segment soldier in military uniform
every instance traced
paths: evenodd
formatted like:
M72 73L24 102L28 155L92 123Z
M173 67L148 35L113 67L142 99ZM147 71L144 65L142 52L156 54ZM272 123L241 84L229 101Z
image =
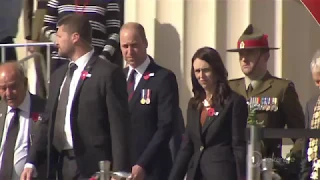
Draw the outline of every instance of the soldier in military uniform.
M272 76L267 69L267 63L270 56L269 51L274 50L279 48L272 48L268 46L268 36L260 31L251 24L246 29L239 39L237 45L237 49L230 49L229 52L238 52L241 69L245 76L242 78L230 80L230 87L235 91L247 98L250 106L257 105L258 109L256 112L258 121L266 128L285 128L285 124L289 128L304 128L304 117L303 110L299 101L293 82ZM282 139L264 139L263 156L266 157L270 157L281 158ZM292 139L295 143L293 148L290 153L296 157L301 157L302 144L302 140L298 140Z

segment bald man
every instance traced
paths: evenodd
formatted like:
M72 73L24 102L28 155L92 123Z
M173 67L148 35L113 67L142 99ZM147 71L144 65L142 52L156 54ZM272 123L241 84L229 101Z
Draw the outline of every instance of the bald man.
M147 51L148 43L143 26L137 23L129 23L124 24L120 32L120 42L122 54L128 65L124 70L127 80L127 85L129 108L131 121L132 133L131 139L132 175L134 180L163 180L167 179L172 166L172 161L169 146L169 141L172 136L173 126L179 111L179 102L178 87L175 74L169 70L157 65L151 56L147 55Z
M15 62L10 62L0 65L0 93L2 101L0 101L0 175L0 179L7 180L19 180L25 164L29 148L32 144L33 137L37 130L37 124L42 120L40 115L44 110L45 100L28 92L28 84L27 79L24 74L24 70L22 66ZM45 168L38 169L38 178L40 179L45 177L45 172L43 171Z

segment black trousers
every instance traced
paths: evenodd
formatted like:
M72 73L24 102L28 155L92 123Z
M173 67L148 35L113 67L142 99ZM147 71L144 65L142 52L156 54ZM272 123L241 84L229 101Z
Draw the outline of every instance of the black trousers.
M58 165L57 174L58 180L87 180L91 177L83 177L80 175L80 171L78 170L74 152L73 150L65 150L60 153L60 155Z
M5 57L4 62L13 61L17 61L17 56L16 52L15 47L6 47L5 50ZM14 43L13 41L13 37L9 36L10 37L7 37L0 41L0 44L10 44ZM0 59L2 56L2 50L0 50Z

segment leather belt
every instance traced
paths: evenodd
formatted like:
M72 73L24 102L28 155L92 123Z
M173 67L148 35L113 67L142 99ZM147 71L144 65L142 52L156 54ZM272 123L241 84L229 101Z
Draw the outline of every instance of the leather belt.
M69 158L74 158L75 156L74 150L72 149L68 149L70 150L62 150L61 153L62 156L65 156Z

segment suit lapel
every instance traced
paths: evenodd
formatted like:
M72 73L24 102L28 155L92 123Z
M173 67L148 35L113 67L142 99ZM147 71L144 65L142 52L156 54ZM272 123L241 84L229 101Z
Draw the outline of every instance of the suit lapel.
M29 118L30 116L29 123L29 134L31 134L35 124L34 120L32 118L33 115L31 114L35 113L35 114L40 116L40 115L43 111L44 108L41 106L45 105L41 103L35 95L29 93L30 97L30 111Z
M232 100L232 95L230 95L226 100L224 106L216 105L218 106L214 107L215 111L215 113L211 119L209 119L207 118L202 128L202 134L206 133L209 129L210 126L210 132L214 133L209 136L205 136L208 137L213 137L216 132L217 134L219 127L220 129L221 125L225 119L226 113L227 113Z
M270 77L272 77L268 71L265 76L261 79L261 84L259 85L255 88L253 90L251 94L251 96L256 96L264 92L270 88L273 81L274 80Z
M7 104L3 101L1 101L0 104L0 142L2 141L3 133L5 122L7 111Z
M212 116L210 117L209 115L206 119L205 122L202 127L201 133L204 134L213 122L217 122L218 121L220 116L221 116L220 113L224 110L219 106L217 106L213 109L215 109L216 114L215 114Z
M97 57L94 55L93 54L85 67L83 72L86 72L90 74L90 73L92 69L93 64L95 63L98 57ZM75 99L77 98L79 94L83 84L87 78L81 74L81 76L79 80L75 91L74 98Z
M43 109L43 104L39 103L39 102L36 96L32 94L28 93L30 94L31 104L30 108L30 112L35 112L40 113L42 112L44 108Z
M39 112L35 110L39 109L35 106L37 106L36 100L34 96L30 94L30 112L29 117L31 117L31 114L37 112ZM30 142L32 131L35 128L33 127L34 125L32 118L29 118L29 130L28 128L29 133L28 133L30 138L29 139L28 145L29 143L29 146L31 142Z
M149 73L155 73L155 64L152 59L151 61L150 59L150 63L149 65L145 71L138 84L130 101L129 102L129 107L131 111L132 109L136 103L140 100L140 94L141 90L145 87L150 80L150 78L148 79L144 79L144 76L148 74Z
M60 94L60 89L63 82L65 78L66 73L68 68L68 63L64 65L63 66L60 71L60 68L59 71L61 72L57 73L55 74L57 74L55 79L56 80L50 83L55 83L51 86L55 88L52 88L49 90L53 92L49 94L52 94L53 98L53 107L56 107L56 104L58 100L58 98ZM55 109L54 112L51 113L55 113Z
M128 76L128 74L129 68L127 67L123 69L123 71L125 75L126 79Z
M196 132L194 132L199 139L201 139L201 130L200 125L201 111L200 111L196 109L192 108L191 111L191 119L198 120L196 121L191 121L194 123L191 125L192 129L196 130L194 131Z
M37 100L35 96L29 93L30 97L30 107L29 122L28 135L29 133L28 143L28 147L31 147L32 143L33 130L34 130L35 123L33 119L32 118L32 114L35 113L40 113L40 111L38 107L40 104L37 103Z

